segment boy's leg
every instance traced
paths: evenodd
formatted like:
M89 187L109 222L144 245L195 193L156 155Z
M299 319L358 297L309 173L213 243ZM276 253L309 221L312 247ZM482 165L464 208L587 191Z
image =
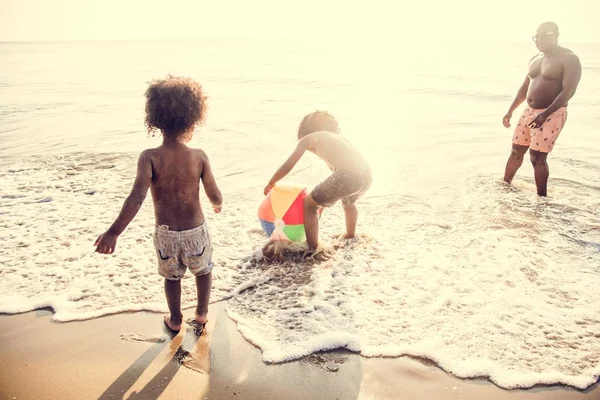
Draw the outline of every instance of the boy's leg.
M173 280L165 279L164 287L168 306L169 307L170 315L165 317L165 324L172 330L177 332L181 329L182 319L183 318L181 308L181 280Z
M307 244L310 253L314 251L318 246L318 230L319 226L318 209L321 207L328 207L334 204L346 194L341 181L344 173L338 169L322 182L318 184L304 200L304 222Z
M357 221L358 215L358 211L355 203L347 204L343 202L343 206L345 215L346 229L346 233L345 238L349 239L355 237L355 232Z
M212 272L200 276L196 276L197 298L197 303L195 321L199 324L203 324L207 322L208 306L209 303L212 285Z
M354 180L360 187L359 191L349 196L342 199L342 204L344 209L346 226L346 231L345 238L350 239L355 237L355 233L358 216L358 211L356 205L356 201L369 190L372 184L372 176L370 172Z
M185 240L181 243L182 251L182 262L195 277L197 293L197 301L195 313L195 322L202 328L207 321L208 307L212 286L212 270L214 266L212 261L213 249L210 237L206 223L187 232ZM202 329L196 330L196 334L200 334Z
M309 250L315 250L318 245L318 240L319 220L317 211L319 207L319 204L317 204L311 195L307 195L304 201L304 224L306 236L307 244Z

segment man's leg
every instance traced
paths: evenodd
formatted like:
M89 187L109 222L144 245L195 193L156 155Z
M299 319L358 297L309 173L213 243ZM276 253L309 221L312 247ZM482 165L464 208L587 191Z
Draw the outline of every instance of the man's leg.
M549 168L547 162L547 156L552 150L566 122L567 116L567 110L563 107L551 115L542 126L541 130L536 130L532 138L530 153L530 158L534 168L535 178L537 189L538 196L547 196L547 185L549 174Z
M549 175L549 168L547 162L547 157L548 153L544 153L534 150L530 150L530 158L534 168L535 180L537 188L537 192L539 196L547 196L547 183Z
M173 331L177 332L181 329L182 319L183 318L181 308L181 280L171 280L165 279L164 287L170 314L169 316L165 316L165 324Z
M320 206L316 203L311 195L307 195L304 201L304 224L306 236L307 244L309 250L315 250L318 245L318 240L319 220L317 211Z
M512 147L511 153L507 162L505 170L504 181L509 184L511 183L516 173L522 164L524 156L528 148L528 146L513 144Z

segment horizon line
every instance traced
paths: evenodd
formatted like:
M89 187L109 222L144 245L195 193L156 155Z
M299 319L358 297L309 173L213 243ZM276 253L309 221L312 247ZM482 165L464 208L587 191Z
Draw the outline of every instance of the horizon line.
M16 40L0 40L0 44L37 44L68 43L127 42L148 42L171 41L188 41L211 40L252 40L291 41L309 41L311 38L291 37L248 37L217 36L213 37L191 37L169 38L122 38L100 39L56 39ZM483 40L461 39L451 39L443 43L469 43L512 44L529 44L528 40ZM600 44L600 41L566 41L561 43L569 45L578 44ZM338 41L343 40L343 38L322 38L321 41ZM439 42L439 38L429 40L421 40L425 43L434 42Z

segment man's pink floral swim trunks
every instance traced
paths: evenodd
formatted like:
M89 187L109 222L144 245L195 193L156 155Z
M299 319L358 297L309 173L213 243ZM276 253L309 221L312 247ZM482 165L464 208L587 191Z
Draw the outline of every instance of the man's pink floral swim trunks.
M567 116L567 108L563 107L552 113L540 128L531 128L527 126L533 117L545 110L534 109L527 107L524 111L517 125L513 139L513 144L530 147L532 150L544 153L550 153L560 133L566 122Z

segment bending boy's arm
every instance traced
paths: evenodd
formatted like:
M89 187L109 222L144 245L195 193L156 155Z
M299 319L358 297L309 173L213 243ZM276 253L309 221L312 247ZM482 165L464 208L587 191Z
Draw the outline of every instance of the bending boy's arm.
M309 138L310 135L300 140L296 148L289 158L279 168L275 173L269 182L269 186L272 186L287 175L293 168L300 159L306 150L309 146L315 139Z
M144 201L152 179L152 165L146 150L140 154L137 167L137 174L132 189L123 206L119 215L108 231L109 232L117 236L121 234L136 215Z
M203 153L203 162L204 164L202 169L201 178L204 189L207 196L212 205L219 208L222 204L222 196L220 191L218 187L214 176L207 156Z

